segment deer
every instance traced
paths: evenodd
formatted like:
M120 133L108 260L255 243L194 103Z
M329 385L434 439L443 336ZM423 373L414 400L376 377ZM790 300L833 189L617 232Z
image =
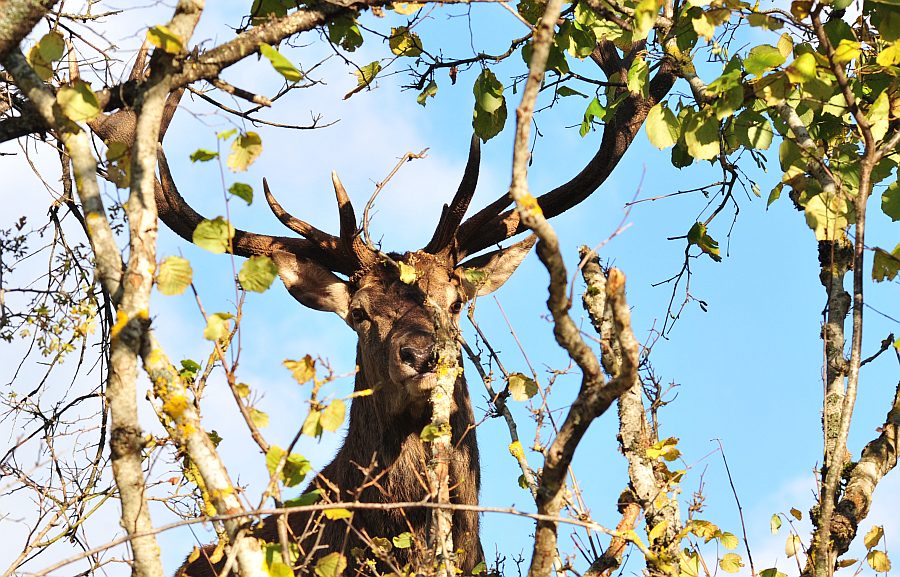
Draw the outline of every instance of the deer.
M487 213L464 228L460 223L474 192L479 170L480 148L478 139L473 138L463 178L451 203L445 206L430 242L421 250L387 254L363 240L353 206L336 172L331 175L340 218L340 232L333 236L286 212L264 182L265 199L277 219L302 238L271 236L236 229L230 252L241 257L270 256L286 289L300 304L316 310L334 313L358 334L354 391L374 390L373 394L352 399L346 436L335 458L317 474L306 490L318 489L325 500L381 503L422 501L428 498L428 486L423 480L428 458L421 431L432 420L428 396L436 381L435 334L435 310L442 312L456 327L465 302L489 294L503 285L527 255L535 241L534 236L470 259L465 258L492 241L479 232ZM427 513L424 509L356 510L350 522L336 521L326 522L319 533L300 540L300 553L312 561L332 551L349 551L374 537L391 537L411 531L414 543L426 543ZM452 431L449 465L450 503L477 506L480 483L479 455L472 404L464 376L460 373L453 388L450 423ZM179 194L163 152L160 150L157 201L160 219L178 235L190 242L194 230L203 219ZM457 565L466 575L485 560L479 536L479 515L473 510L456 510L451 521L454 547L463 553ZM209 577L222 568L203 555L179 569L179 577ZM288 514L288 527L294 536L304 535L313 521L310 514ZM278 542L277 523L270 517L262 522L254 535L268 542ZM404 282L400 277L399 262L416 269L416 281ZM413 549L396 549L396 562L401 566L412 561Z

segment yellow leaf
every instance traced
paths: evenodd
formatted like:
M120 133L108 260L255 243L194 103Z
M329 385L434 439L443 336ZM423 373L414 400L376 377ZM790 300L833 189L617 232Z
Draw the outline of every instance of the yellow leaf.
M415 13L422 8L423 4L400 2L395 2L390 6L397 14L404 15L410 15Z
M292 360L284 360L283 364L287 369L291 371L292 375L300 386L315 378L315 361L310 355L306 355L301 359L296 361Z
M170 54L176 54L181 53L184 49L184 41L182 37L163 25L157 25L152 27L148 30L147 37L151 44Z
M335 509L325 509L324 513L327 518L331 520L336 520L341 519L348 518L352 516L352 512L344 508L337 508Z
M227 158L227 166L234 172L241 172L246 171L251 164L258 158L262 151L261 138L257 132L250 131L241 135L233 141L231 147L232 151Z
M891 568L891 564L889 559L885 552L878 550L872 550L867 554L866 559L868 563L876 572L887 573Z
M518 459L524 458L524 449L520 441L517 440L508 445L508 449L511 455Z
M874 548L880 541L884 535L884 531L882 526L873 526L867 533L864 538L864 544L866 549L870 550Z
M391 28L391 35L389 39L389 46L393 54L400 56L416 57L423 53L423 46L421 40L417 34L411 31L406 27Z
M648 533L648 537L651 544L655 542L658 538L665 534L668 527L668 521L664 519L656 524Z
M89 120L94 118L99 115L101 111L97 97L86 82L77 79L71 86L67 86L61 87L57 93L56 99L64 115L71 120L76 122Z
M833 59L836 64L846 64L858 58L861 52L861 46L859 42L846 39L842 39L834 51Z
M790 535L786 542L785 548L785 552L788 558L792 557L803 551L803 548L801 540L799 536L795 535Z
M726 553L719 562L719 566L727 573L738 573L744 565L740 556L734 553Z
M416 281L417 277L417 272L415 266L403 262L399 262L400 278L401 282L408 284L412 284Z

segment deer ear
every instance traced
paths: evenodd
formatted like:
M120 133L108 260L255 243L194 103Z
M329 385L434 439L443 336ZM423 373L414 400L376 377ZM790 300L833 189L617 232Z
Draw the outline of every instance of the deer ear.
M277 267L279 275L290 294L303 305L316 310L333 312L339 315L342 319L346 319L349 310L350 294L347 283L338 277L325 267L317 263L286 252L277 252L271 255Z
M475 297L490 294L504 284L525 258L537 239L536 235L531 235L525 239L506 248L493 251L473 258L456 266L456 273L459 278L467 300Z

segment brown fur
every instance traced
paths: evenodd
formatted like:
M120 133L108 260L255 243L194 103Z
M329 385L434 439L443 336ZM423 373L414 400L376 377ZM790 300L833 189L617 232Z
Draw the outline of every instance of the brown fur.
M415 265L420 274L415 286L401 283L394 268L382 264L364 273L350 290L350 302L339 307L350 311L346 320L358 334L356 391L372 388L375 394L356 398L351 404L348 433L339 452L306 489L321 488L325 502L358 501L377 503L420 501L427 498L426 478L427 450L419 434L431 420L427 390L417 390L410 381L396 378L399 370L411 371L401 360L399 350L404 346L432 347L434 322L423 301L444 310L454 319L458 319L458 307L464 297L454 271L431 255L412 253L402 259ZM296 513L288 516L289 531L300 547L300 572L311 573L317 559L333 551L341 551L351 559L352 548L366 548L368 539L379 537L390 539L408 530L415 536L412 549L394 549L389 556L401 570L408 563L411 569L426 570L428 510L418 509L357 510L350 519L327 521L319 514ZM460 376L454 390L454 410L451 417L453 451L450 465L451 503L477 505L480 482L479 461L474 416L465 380ZM458 511L453 516L453 546L462 553L456 563L468 575L484 558L479 538L479 518L476 512ZM211 565L206 556L209 547L197 560L180 568L179 577L210 577L221 570L223 562ZM256 536L270 543L279 543L275 518L268 518L256 529ZM354 320L355 309L363 310L365 320ZM379 562L379 570L390 570L390 563Z

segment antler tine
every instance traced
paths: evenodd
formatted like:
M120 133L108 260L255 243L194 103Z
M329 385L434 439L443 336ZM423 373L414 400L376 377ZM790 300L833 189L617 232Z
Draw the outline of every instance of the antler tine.
M445 204L439 221L432 238L423 250L428 253L435 254L447 248L453 240L476 189L479 174L480 162L480 140L478 136L473 134L470 145L468 159L461 182L454 197L449 205Z
M347 193L336 171L332 171L332 181L338 205L340 222L340 236L343 246L350 250L356 259L364 266L373 263L376 259L376 252L363 241L357 233L357 222L354 209Z
M332 171L331 176L339 211L340 225L340 237L345 246L351 246L357 231L357 223L354 209L347 193L336 171Z
M264 177L263 182L264 193L267 203L275 216L288 228L315 243L321 246L325 250L329 249L334 250L338 246L337 238L314 227L308 223L291 215L280 205L272 194L270 190L266 179Z
M135 60L129 75L129 80L140 80L144 75L150 44L149 39L145 39L136 55Z
M325 247L309 240L289 237L273 236L236 229L232 242L232 254L244 257L265 255L270 256L277 252L288 252L300 257L316 261L336 272L351 276L358 268L358 264L331 247ZM156 184L155 196L160 219L177 234L189 242L193 242L193 232L204 219L184 199L176 187L161 146L158 151L158 160L160 179Z

